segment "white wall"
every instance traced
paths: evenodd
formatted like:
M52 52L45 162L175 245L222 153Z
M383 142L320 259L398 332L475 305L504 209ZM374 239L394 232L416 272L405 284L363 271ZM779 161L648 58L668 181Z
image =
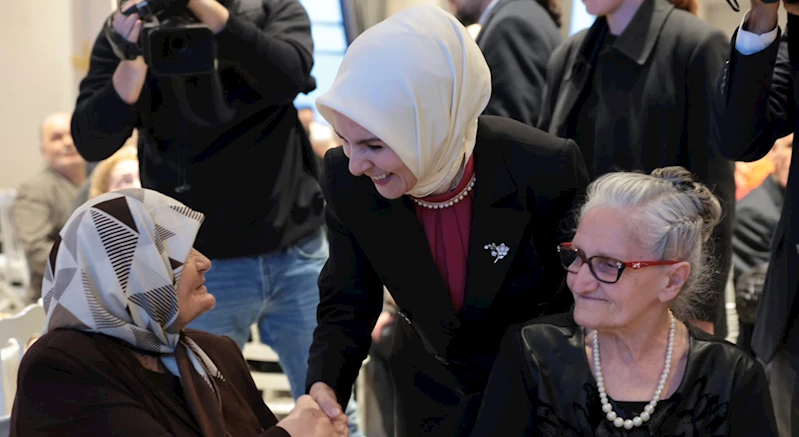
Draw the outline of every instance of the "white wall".
M29 0L19 1L3 0L4 19L0 31L0 57L2 64L0 71L0 150L0 189L15 187L42 167L39 151L39 127L42 119L52 111L72 111L77 93L77 83L83 75L73 63L73 56L81 54L81 41L88 41L90 47L102 22L110 10L110 0ZM97 14L87 13L91 10L98 10Z

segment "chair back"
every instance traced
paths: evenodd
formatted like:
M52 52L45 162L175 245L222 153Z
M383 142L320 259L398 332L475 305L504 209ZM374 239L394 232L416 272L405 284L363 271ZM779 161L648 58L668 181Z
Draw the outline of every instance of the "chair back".
M13 312L21 310L24 306L30 283L29 270L24 250L16 233L12 217L11 211L17 196L16 190L0 190L0 312Z
M13 338L8 340L7 346L0 348L0 396L0 416L10 415L16 391L18 370L22 357L23 347Z
M29 305L18 313L10 317L4 318L0 318L0 345L4 346L8 344L9 339L14 339L18 342L24 353L30 340L35 337L39 336L43 330L46 318L43 306L40 299L39 302Z

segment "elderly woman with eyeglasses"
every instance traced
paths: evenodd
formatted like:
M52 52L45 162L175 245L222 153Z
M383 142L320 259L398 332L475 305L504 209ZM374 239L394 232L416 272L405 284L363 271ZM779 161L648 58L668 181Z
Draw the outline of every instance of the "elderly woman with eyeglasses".
M674 436L776 436L776 426L764 372L760 364L735 347L685 323L707 292L706 281L712 267L706 264L705 245L722 212L714 195L681 166L654 170L650 175L624 172L610 173L590 184L587 201L580 210L578 228L573 240L557 247L575 302L572 312L536 320L510 329L504 339L488 384L473 436Z

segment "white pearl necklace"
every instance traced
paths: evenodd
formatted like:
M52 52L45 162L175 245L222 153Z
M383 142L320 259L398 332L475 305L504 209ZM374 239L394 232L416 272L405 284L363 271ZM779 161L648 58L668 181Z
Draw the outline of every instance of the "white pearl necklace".
M464 190L451 200L444 202L428 202L415 198L416 197L411 197L415 203L423 207L430 209L440 209L450 207L464 199L473 188L475 184L476 179L476 175L473 175L470 181Z
M599 351L599 345L597 331L594 331L593 344L593 359L594 363L596 380L603 411L606 415L607 419L612 422L618 428L623 427L628 430L634 427L639 427L645 422L649 420L664 388L668 378L672 356L675 333L675 318L669 309L670 327L665 364L663 372L652 400L644 407L644 411L632 419L624 419L617 416L608 400L604 384L601 367Z

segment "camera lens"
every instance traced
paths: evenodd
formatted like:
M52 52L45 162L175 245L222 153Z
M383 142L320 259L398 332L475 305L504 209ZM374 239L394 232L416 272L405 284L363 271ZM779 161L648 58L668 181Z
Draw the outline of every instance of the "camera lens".
M181 38L174 38L171 43L172 49L179 51L183 49L186 45L184 40Z
M186 60L190 58L192 54L191 45L187 40L182 37L176 37L171 40L171 49L170 51L173 58L181 59Z

